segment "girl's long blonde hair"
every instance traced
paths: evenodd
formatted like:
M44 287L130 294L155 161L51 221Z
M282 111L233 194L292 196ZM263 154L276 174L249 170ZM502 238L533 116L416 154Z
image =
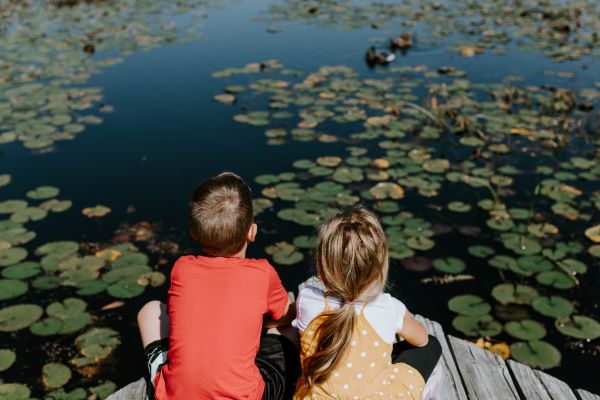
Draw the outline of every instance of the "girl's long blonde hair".
M368 302L382 292L386 285L388 269L388 250L386 237L377 217L365 208L353 208L335 215L319 229L316 257L316 265L317 273L327 290L325 296L333 296L341 299L342 303L339 309L329 310L322 314L326 317L315 333L316 347L314 353L304 359L302 369L302 386L301 391L310 392L312 387L326 381L347 352L356 319L356 313L353 303L358 300Z

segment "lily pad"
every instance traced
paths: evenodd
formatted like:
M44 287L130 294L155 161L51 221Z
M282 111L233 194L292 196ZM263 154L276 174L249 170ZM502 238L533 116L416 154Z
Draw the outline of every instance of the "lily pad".
M5 268L0 272L4 278L11 279L27 279L37 275L40 271L40 264L36 262L26 261Z
M554 346L547 342L543 341L533 341L529 342L518 342L514 343L510 346L512 357L517 361L525 364L533 368L544 369L549 369L560 365L561 359L561 354Z
M487 314L491 311L491 306L480 297L473 295L460 295L452 298L448 303L448 308L452 311L462 315L473 316L477 316Z
M26 195L28 198L38 200L49 199L58 196L59 192L58 188L51 186L40 186L33 190L27 192Z
M47 211L41 208L35 207L27 207L12 214L10 218L11 221L19 223L26 223L32 221L39 221L43 219L47 216Z
M478 245L472 245L474 246L469 246L467 250L472 256L480 258L486 258L495 253L494 249L488 246Z
M529 286L517 284L510 284L500 284L494 287L492 291L492 296L502 304L531 304L532 300L539 296L538 291L534 288Z
M44 386L48 389L56 389L66 385L72 376L71 370L63 364L57 363L48 363L43 366L42 371L43 380Z
M536 321L532 320L523 320L519 321L512 321L505 324L504 328L507 333L517 339L528 341L539 340L546 336L546 330L544 326L540 323Z
M0 266L4 267L16 264L20 262L26 258L28 253L26 249L18 247L9 248L0 250Z
M574 315L573 317L565 316L557 318L555 322L555 326L558 331L564 335L579 339L590 340L594 340L600 337L600 323L594 319L586 316Z
M290 265L295 264L303 260L304 257L303 254L297 251L295 246L286 242L279 242L274 244L267 247L265 251L272 256L275 263L283 265Z
M0 372L4 371L10 368L14 363L16 359L16 355L12 350L6 349L0 349Z
M37 305L29 304L21 304L10 306L0 309L0 332L11 332L26 328L38 320L43 315L43 309Z
M502 325L498 321L494 320L492 316L486 313L485 315L471 316L460 315L454 318L452 322L453 327L457 330L468 336L475 337L495 336L501 333L502 329Z
M89 218L99 218L104 216L111 212L111 209L105 206L101 205L97 205L93 207L87 207L82 210L82 214Z
M575 286L575 283L568 275L561 271L546 271L541 273L537 275L536 280L540 283L544 285L548 285L558 289L569 289Z
M465 263L460 259L453 257L447 257L445 258L441 258L433 260L433 266L438 270L445 273L452 274L458 274L464 271L466 267Z
M59 334L63 327L63 323L59 319L51 318L45 318L37 322L36 322L30 326L30 331L34 334L40 336L49 336Z
M0 301L14 298L20 296L24 294L28 291L28 284L20 280L8 279L0 279Z
M565 298L558 296L549 296L547 297L539 297L534 299L531 304L534 310L543 315L550 317L556 318L560 317L567 316L573 313L574 309L573 304Z
M31 393L30 389L26 386L22 384L14 383L0 383L0 398L7 400L26 400L30 399L30 395Z

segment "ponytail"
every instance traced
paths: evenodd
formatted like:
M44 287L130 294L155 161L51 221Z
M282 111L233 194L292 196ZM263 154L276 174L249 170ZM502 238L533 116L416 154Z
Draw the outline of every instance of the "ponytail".
M359 298L365 301L372 299L382 292L386 284L388 269L388 253L386 236L376 216L371 212L363 208L354 208L336 215L320 228L316 256L316 270L327 290L327 294L340 298L343 302L340 308L333 310L326 310L321 315L323 320L314 333L313 342L315 346L303 360L302 367L301 385L297 390L297 395L302 398L309 394L313 387L326 381L344 358L348 352L356 320L354 301Z

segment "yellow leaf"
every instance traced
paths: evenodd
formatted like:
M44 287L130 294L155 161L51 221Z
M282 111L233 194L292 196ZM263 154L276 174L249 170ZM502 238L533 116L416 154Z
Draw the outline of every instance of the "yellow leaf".
M585 232L585 236L592 241L596 243L600 243L600 225L596 225L596 226L588 228Z
M510 131L511 134L518 135L523 135L527 136L532 134L532 133L529 129L523 128L511 128Z
M95 253L95 257L103 259L113 262L121 256L122 254L120 251L112 249L108 249L102 250Z

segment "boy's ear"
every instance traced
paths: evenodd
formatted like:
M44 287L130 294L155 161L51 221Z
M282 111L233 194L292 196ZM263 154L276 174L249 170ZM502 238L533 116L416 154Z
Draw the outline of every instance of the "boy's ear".
M254 242L257 234L257 224L253 223L250 228L247 237L247 241L250 242Z

